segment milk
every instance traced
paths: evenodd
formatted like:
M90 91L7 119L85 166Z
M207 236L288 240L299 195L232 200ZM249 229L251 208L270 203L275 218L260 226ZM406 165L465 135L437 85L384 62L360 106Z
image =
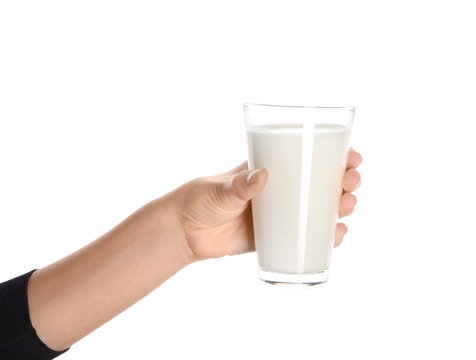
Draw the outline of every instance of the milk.
M333 245L340 198L342 191L342 180L346 167L346 160L350 131L347 127L338 125L305 123L304 127L299 125L280 125L254 127L247 131L250 169L265 168L269 171L269 180L262 193L252 200L252 208L256 249L260 268L265 271L289 274L313 274L328 270Z

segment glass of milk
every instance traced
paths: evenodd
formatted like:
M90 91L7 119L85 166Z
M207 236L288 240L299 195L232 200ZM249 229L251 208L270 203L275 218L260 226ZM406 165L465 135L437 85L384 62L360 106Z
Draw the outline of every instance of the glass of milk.
M262 193L252 200L252 208L255 243L258 256L259 276L263 281L274 284L288 284L319 285L327 281L342 188L342 180L345 172L350 137L355 109L350 107L286 106L244 103L245 122L247 133L249 169L267 168L270 177Z

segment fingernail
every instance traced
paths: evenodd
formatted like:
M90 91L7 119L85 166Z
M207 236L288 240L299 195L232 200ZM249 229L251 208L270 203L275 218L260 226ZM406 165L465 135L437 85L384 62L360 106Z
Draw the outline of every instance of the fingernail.
M252 171L251 171L248 175L246 179L247 184L252 184L257 182L258 178L259 171L260 173L262 169L257 169Z

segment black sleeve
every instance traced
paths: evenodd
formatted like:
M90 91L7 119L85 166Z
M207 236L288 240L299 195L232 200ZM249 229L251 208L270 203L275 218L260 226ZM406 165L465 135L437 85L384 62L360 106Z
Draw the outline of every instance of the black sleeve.
M27 293L28 282L32 274L35 270L0 284L0 359L5 360L13 360L17 359L28 360L47 360L55 358L67 350L61 352L55 351L49 348L41 341L32 325L30 318Z

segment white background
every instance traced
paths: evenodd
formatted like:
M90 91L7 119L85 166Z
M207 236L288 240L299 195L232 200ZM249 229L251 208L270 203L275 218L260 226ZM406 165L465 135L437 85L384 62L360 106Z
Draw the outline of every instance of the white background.
M470 1L339 1L247 1L117 1L1 1L0 14L0 281L46 265L97 238L141 205L192 178L222 172L247 159L241 107L244 101L278 104L307 105L353 105L357 107L352 145L364 155L359 203L354 215L345 221L350 229L343 246L334 252L329 284L317 289L280 289L257 280L255 253L202 262L184 269L145 299L73 347L63 359L245 359L394 359L411 358L474 359L475 315L475 240L474 217L476 181L474 144L476 85L475 23Z

